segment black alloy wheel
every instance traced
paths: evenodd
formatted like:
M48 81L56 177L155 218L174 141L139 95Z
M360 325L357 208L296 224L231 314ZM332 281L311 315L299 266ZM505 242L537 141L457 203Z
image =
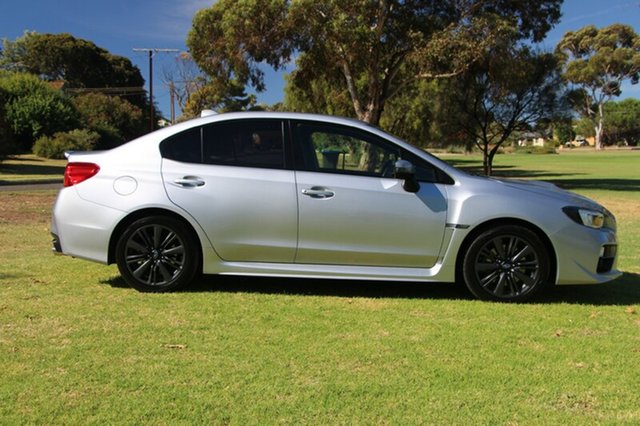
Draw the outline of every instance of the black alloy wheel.
M510 225L499 227L486 231L478 236L471 244L464 258L463 273L466 284L470 291L480 299L511 302L521 302L527 300L547 285L549 277L550 266L549 255L544 244L534 232L522 226Z
M137 220L128 226L119 239L116 249L116 259L120 273L126 282L132 287L140 291L149 292L159 292L175 290L188 285L196 276L199 265L195 239L181 222L173 218L161 216L156 216Z

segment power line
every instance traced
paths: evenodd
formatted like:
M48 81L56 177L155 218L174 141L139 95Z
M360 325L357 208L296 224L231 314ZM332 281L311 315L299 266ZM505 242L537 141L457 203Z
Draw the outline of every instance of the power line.
M67 92L77 94L98 92L106 94L119 95L132 94L137 95L144 94L145 92L143 87L104 87L100 88L63 88Z
M154 115L153 92L153 57L155 53L160 53L179 52L179 49L159 48L133 48L133 51L138 52L147 52L148 56L149 64L149 93L150 115L150 131L154 131Z

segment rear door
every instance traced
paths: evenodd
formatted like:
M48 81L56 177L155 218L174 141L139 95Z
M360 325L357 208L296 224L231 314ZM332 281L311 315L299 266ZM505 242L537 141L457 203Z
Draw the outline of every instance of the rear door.
M284 126L280 119L244 119L206 125L173 136L161 143L162 159L162 175L167 193L172 202L190 214L204 229L218 255L224 260L232 261L279 262L293 262L297 243L297 203L294 171L285 168Z

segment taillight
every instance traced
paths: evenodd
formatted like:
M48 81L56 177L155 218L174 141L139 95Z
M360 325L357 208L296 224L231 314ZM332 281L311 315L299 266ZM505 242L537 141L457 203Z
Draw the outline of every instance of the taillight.
M91 163L75 162L71 162L66 165L64 176L64 187L68 187L82 182L94 176L99 172L100 168L97 164Z

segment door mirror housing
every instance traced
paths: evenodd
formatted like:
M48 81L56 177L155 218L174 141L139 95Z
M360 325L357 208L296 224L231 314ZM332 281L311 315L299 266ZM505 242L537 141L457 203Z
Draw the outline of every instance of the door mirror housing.
M394 174L395 178L399 179L404 180L403 187L405 191L415 193L420 189L420 185L416 179L416 170L414 165L409 161L401 159L395 162Z

